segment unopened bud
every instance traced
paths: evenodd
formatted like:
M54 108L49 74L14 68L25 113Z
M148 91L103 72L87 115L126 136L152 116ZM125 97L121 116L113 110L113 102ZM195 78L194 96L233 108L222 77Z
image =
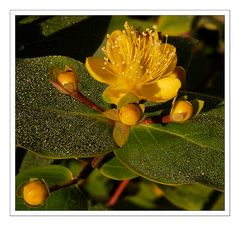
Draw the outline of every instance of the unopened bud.
M66 66L64 71L58 70L60 69L55 68L51 70L51 83L61 92L65 94L71 94L76 92L78 88L78 79L77 74L74 68L72 70L70 67Z
M121 122L126 125L133 126L131 125L136 125L142 117L142 111L140 107L136 104L127 104L120 108L119 113L119 117Z
M191 103L185 100L180 100L175 102L172 110L170 114L170 121L175 122L183 122L191 118L193 111L193 107Z
M39 180L34 180L24 185L23 190L23 198L26 203L32 206L36 206L44 204L47 199L49 195L49 192L47 186L43 181Z

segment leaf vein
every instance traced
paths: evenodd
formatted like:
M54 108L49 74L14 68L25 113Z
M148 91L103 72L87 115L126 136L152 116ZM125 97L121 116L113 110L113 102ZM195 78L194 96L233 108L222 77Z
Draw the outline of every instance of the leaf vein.
M212 149L216 151L222 152L222 150L217 148L216 148L206 145L199 143L191 139L190 138L180 134L173 132L172 132L158 128L154 127L151 126L150 128L154 130L158 130L158 131L172 135L178 137L187 141L203 148L207 148ZM150 126L140 125L144 128L149 130L148 126L149 127Z

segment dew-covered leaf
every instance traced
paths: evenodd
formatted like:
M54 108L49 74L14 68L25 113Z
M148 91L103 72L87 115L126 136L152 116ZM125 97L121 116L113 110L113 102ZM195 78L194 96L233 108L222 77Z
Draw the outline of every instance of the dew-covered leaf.
M49 83L49 68L56 67L64 68L66 65L70 66L75 65L79 78L79 88L84 95L91 100L101 106L108 108L109 106L101 100L101 94L104 89L103 85L92 79L90 75L86 72L85 67L79 62L70 58L58 56L46 57L27 59L18 59L16 63L16 145L24 147L44 156L52 158L90 157L111 152L116 145L112 138L112 126L109 121L86 106L78 102L69 96L62 94Z
M133 171L137 174L151 180L165 184L201 183L219 190L224 190L224 107L221 103L221 99L205 95L188 93L188 98L191 99L197 98L205 101L205 103L201 113L185 123L180 124L174 123L170 123L166 125L159 124L143 124L132 127L127 143L121 148L114 151L116 156L125 166Z

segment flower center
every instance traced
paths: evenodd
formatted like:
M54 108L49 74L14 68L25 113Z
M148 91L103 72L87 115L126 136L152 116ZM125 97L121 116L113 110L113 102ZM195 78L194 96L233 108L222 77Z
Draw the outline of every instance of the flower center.
M118 30L107 36L108 38L106 45L106 47L102 49L106 56L105 58L105 67L102 68L110 72L120 80L124 81L127 83L138 86L144 84L149 84L154 82L165 75L166 71L173 61L176 61L176 51L175 47L171 45L166 43L162 43L159 39L156 25L153 26L153 30L147 29L143 32L135 31L132 26L131 28L126 21L124 26L125 30L122 31Z

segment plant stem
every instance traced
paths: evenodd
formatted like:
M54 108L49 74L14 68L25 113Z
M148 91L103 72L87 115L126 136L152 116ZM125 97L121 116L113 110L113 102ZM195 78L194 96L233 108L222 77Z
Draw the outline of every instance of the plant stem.
M158 116L154 116L156 117L150 117L145 119L140 123L143 124L148 124L161 123L165 123L161 120L163 119Z
M125 188L128 185L129 181L130 180L123 180L125 181L121 181L114 193L108 202L107 205L110 207L114 206L115 204L118 200Z
M78 176L69 181L66 182L62 184L56 184L49 188L49 191L50 193L63 188L68 187L75 184L81 185L85 180L99 164L102 160L103 160L104 156L99 156L92 159L92 160L87 162L83 167L83 168L80 172Z
M93 102L87 98L78 91L70 95L74 98L81 103L86 105L94 110L98 111L99 112L103 112L106 110L101 107L97 105Z

